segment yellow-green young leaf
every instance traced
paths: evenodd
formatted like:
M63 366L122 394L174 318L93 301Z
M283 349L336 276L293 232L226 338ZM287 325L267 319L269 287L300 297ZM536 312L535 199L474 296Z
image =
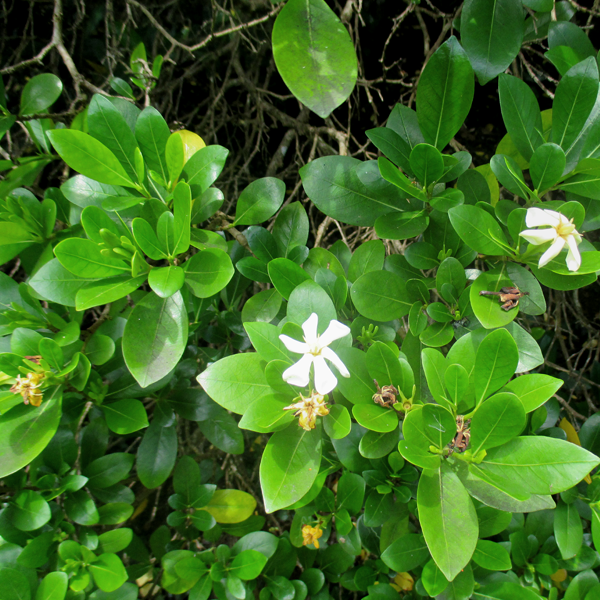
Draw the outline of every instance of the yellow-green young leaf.
M91 136L82 132L74 130L61 129L49 131L47 135L56 151L65 162L73 169L84 175L101 183L129 187L136 187L136 185L128 175L114 154L103 144Z
M238 523L244 521L252 515L256 507L256 501L254 497L247 493L239 490L231 489L217 490L208 504L204 509L212 515L218 523Z

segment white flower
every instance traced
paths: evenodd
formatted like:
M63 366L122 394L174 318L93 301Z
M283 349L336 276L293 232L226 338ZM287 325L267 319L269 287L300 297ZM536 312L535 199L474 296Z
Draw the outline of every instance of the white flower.
M527 209L526 222L528 227L550 226L545 229L530 229L522 231L519 235L523 237L534 246L552 242L550 246L542 255L539 260L538 267L540 268L546 265L561 252L566 244L568 248L566 263L569 271L577 271L581 265L581 257L578 247L582 240L582 236L577 232L572 220L557 212L546 209L533 208Z
M342 376L349 377L350 373L336 354L328 347L333 341L345 336L350 332L350 328L336 320L332 320L323 335L317 335L318 316L315 312L301 325L304 332L304 343L285 335L278 336L289 351L305 355L300 360L285 371L282 376L287 383L295 386L304 387L308 385L311 365L314 365L314 378L316 391L320 394L326 394L332 391L337 384L337 379L325 361L325 358L335 365Z

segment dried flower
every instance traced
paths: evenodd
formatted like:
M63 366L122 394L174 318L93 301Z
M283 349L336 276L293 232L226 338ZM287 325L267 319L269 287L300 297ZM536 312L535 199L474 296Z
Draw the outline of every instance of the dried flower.
M26 378L22 378L19 374L17 377L17 381L10 389L11 392L22 396L25 404L30 404L36 407L40 406L43 398L43 393L38 389L41 387L44 377L44 373L32 373L28 373Z
M581 257L578 247L582 240L582 236L577 232L572 220L557 212L546 209L533 208L527 209L526 222L527 227L534 227L549 226L549 228L524 230L519 235L534 245L541 245L552 241L550 246L542 255L539 260L538 267L542 268L558 255L567 244L568 250L566 261L569 271L577 271L581 265Z
M301 325L304 332L304 343L285 335L279 335L280 339L290 351L304 355L299 361L287 369L282 375L284 380L292 385L303 387L308 385L310 377L310 368L314 363L314 373L315 387L319 394L326 394L332 391L337 384L337 379L327 364L325 358L334 364L342 376L349 377L350 373L334 351L328 347L332 342L345 336L350 332L350 328L336 320L332 320L323 335L317 335L318 316L315 312Z
M319 526L313 527L309 525L303 525L302 527L303 545L307 545L314 544L315 548L318 549L319 545L318 539L322 537L323 533L322 529Z
M284 410L295 410L295 416L299 416L299 425L307 431L314 429L316 424L316 417L329 414L329 410L325 401L324 396L313 391L310 397L306 398L300 395L301 400L291 405L284 408Z

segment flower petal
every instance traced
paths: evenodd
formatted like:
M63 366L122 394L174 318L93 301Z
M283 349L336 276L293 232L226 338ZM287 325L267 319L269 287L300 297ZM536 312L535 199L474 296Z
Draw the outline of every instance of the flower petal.
M319 338L319 347L323 348L327 346L336 340L346 336L351 331L349 327L336 320L332 320L329 324L326 330Z
M286 347L291 352L303 354L308 353L310 349L308 344L304 342L301 342L283 334L278 337L283 343Z
M540 245L545 243L556 239L558 235L554 228L548 228L550 229L532 230L525 230L518 234L532 244L536 245Z
M309 384L310 367L315 357L310 354L305 354L299 361L284 371L282 375L283 380L291 385L301 387L305 387Z
M566 243L564 239L559 236L553 243L550 247L540 258L538 265L539 268L541 268L547 264L560 253Z
M344 377L350 377L350 373L344 364L341 360L333 350L329 348L324 348L321 352L322 356L332 362L334 366L338 369L339 373Z
M327 394L333 390L337 384L337 379L327 364L322 356L316 356L314 359L314 369L315 389L320 394Z
M307 344L312 347L316 344L317 338L318 316L316 313L312 313L308 319L302 324L302 328L304 332L304 338Z
M566 259L566 263L569 270L573 272L577 271L581 266L581 255L578 249L578 243L576 239L573 235L567 237L568 252Z
M560 214L554 211L532 207L527 210L526 219L526 223L528 227L548 226L557 227L560 225Z

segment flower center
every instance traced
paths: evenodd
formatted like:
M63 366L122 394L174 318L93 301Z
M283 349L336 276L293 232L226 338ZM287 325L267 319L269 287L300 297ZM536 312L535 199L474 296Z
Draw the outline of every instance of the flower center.
M556 228L557 235L560 237L565 238L572 234L575 230L575 226L573 223L573 219L567 222L561 220L560 224Z

